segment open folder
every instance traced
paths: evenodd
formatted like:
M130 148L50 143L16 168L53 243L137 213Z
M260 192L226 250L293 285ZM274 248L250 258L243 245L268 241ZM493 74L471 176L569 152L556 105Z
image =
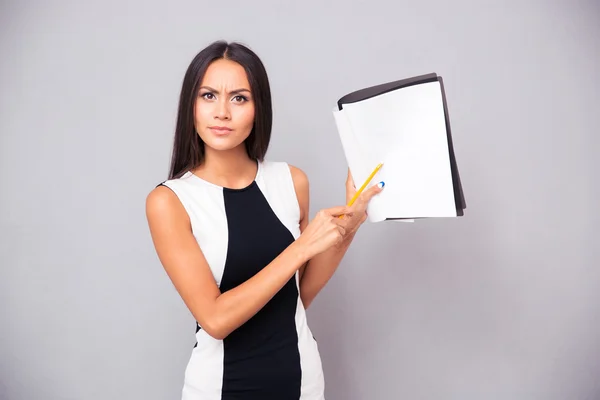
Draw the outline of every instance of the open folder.
M348 94L339 99L333 113L347 163L357 186L362 184L379 162L384 164L369 186L385 181L385 189L371 200L368 209L369 220L373 222L388 220L411 220L425 218L463 216L466 205L453 146L448 110L442 77L431 73L362 89Z

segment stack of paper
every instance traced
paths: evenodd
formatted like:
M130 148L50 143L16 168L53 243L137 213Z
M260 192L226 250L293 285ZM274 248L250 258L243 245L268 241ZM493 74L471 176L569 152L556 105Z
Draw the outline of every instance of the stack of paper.
M337 128L347 162L357 187L361 186L379 162L385 164L369 185L385 181L385 189L371 200L368 211L370 221L375 222L386 220L412 220L417 218L450 217L463 216L466 206L453 148L447 105L442 78L433 73L362 89L351 93L341 98L333 112Z

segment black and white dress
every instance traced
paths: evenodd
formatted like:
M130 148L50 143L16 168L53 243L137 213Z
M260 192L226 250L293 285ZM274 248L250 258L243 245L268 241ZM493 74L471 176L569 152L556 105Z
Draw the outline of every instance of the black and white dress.
M274 297L253 317L221 341L211 337L198 325L196 331L196 344L193 349L185 373L182 400L270 399L285 400L324 400L324 381L321 360L317 344L307 323L305 311L299 295L299 281L297 272ZM225 188L206 181L188 171L180 178L162 182L177 195L189 215L194 236L203 252L218 286L223 293L243 283L264 268L300 235L299 221L300 210L289 166L283 162L264 161L258 163L258 171L255 180L247 187L240 189Z

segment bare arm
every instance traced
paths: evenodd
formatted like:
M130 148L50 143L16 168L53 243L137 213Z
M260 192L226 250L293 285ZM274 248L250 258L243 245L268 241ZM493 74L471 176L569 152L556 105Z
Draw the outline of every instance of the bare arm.
M301 267L300 272L300 294L304 307L308 308L314 299L332 277L339 265L351 243L354 237L355 232L345 236L342 242L326 251L314 257ZM306 174L298 168L290 165L293 180L300 207L300 230L303 231L308 222L310 197L309 192L309 183Z
M250 280L222 294L216 283L205 258L192 233L188 215L176 196L170 189L160 186L152 191L147 199L147 217L153 241L159 258L167 273L186 305L200 325L210 335L218 339L222 339L257 313L285 284L306 261L306 254L296 241Z
M316 256L309 261L306 267L300 283L300 291L303 304L306 310L312 302L329 281L337 269L341 262L354 237L355 233L351 233L337 246L333 247L326 251Z
M224 293L220 292L207 262L192 233L190 221L186 211L175 194L167 187L159 186L149 194L146 203L146 214L153 242L160 260L168 275L186 305L198 323L208 334L217 339L223 339L257 313L286 283L308 259L341 240L343 231L334 221L334 213L343 211L344 207L340 207L321 212L317 221L309 228L309 232L294 242L269 264L253 277L242 284Z
M371 198L382 190L381 188L373 187L362 194L355 207L350 208L350 212L346 217L350 219L349 224L352 228L345 234L343 240L327 250L312 257L300 270L300 294L304 307L308 308L318 294L328 282L336 271L353 240L358 228L366 219L366 206ZM309 186L308 179L303 171L295 167L290 166L297 196L301 211L300 230L307 224L309 212ZM346 197L347 201L353 196L356 190L349 170L346 185Z

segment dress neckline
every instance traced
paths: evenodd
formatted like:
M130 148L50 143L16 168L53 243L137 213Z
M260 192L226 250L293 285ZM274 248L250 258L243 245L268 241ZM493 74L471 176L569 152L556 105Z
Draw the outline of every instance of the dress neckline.
M194 173L189 169L182 177L183 178L188 177L199 183L218 189L225 191L236 192L241 192L249 189L256 185L258 179L261 174L262 170L262 164L260 161L256 161L257 167L257 171L253 181L246 186L241 188L232 188L218 185L212 182L206 180L200 177Z

